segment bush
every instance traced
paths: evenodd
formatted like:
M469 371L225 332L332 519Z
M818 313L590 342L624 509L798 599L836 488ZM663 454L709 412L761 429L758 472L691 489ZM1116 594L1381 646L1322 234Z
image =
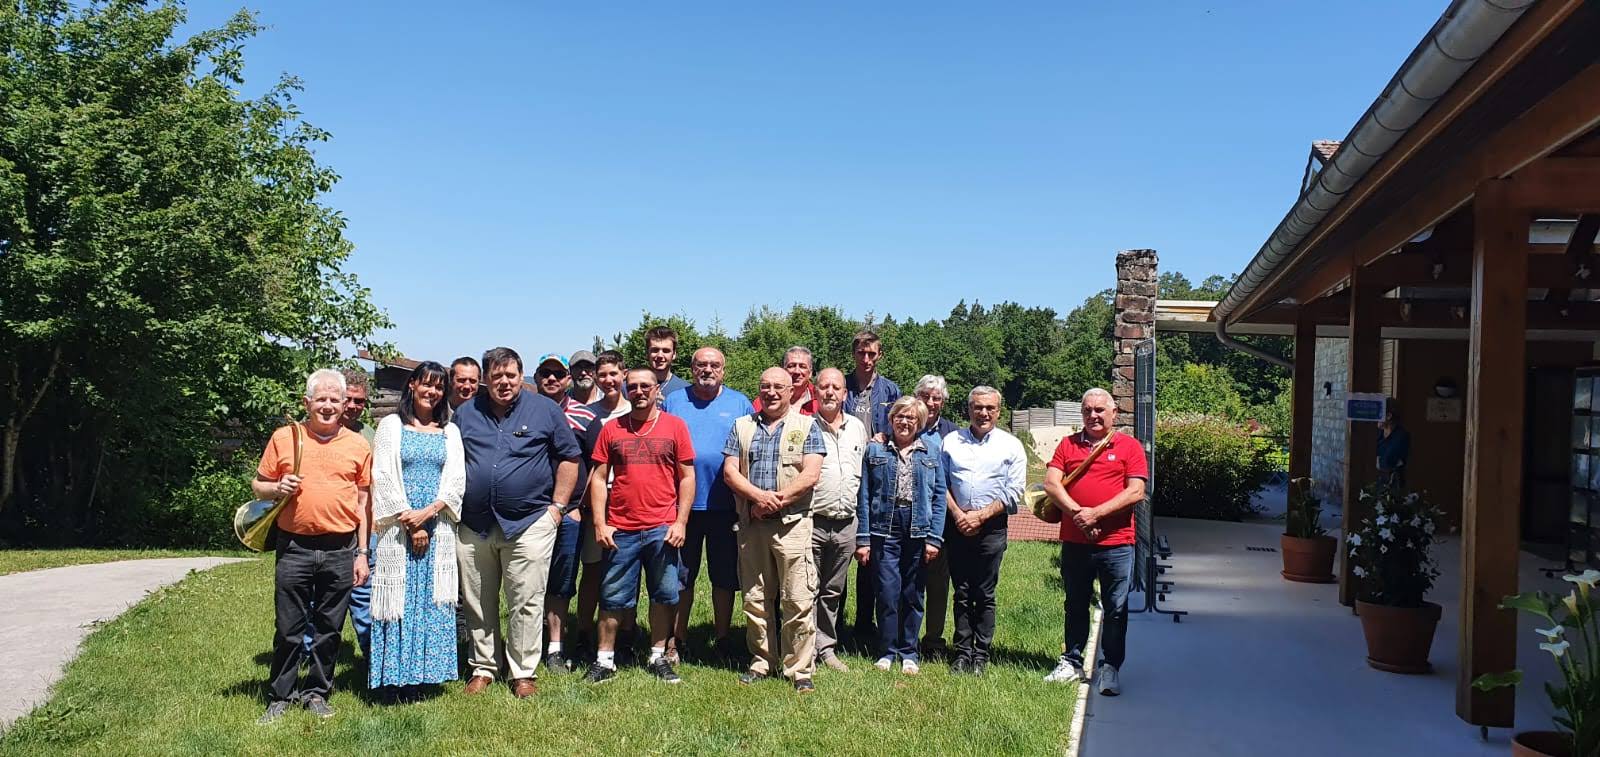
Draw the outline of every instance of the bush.
M242 504L254 498L249 484L255 474L252 464L218 468L198 473L185 485L164 498L147 501L142 508L145 514L134 538L143 546L184 547L208 549L237 549L242 547L233 535L232 521L235 510Z
M1219 417L1201 414L1176 414L1159 418L1156 427L1154 510L1157 515L1236 521L1256 513L1250 498L1272 471L1266 450L1256 443L1245 426Z

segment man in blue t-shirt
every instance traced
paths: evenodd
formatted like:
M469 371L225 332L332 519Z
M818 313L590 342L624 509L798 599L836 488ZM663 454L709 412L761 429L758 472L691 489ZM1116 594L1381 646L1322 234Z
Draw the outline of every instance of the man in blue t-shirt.
M704 554L713 591L715 649L725 657L736 654L739 647L728 638L735 593L740 587L737 569L737 544L734 532L735 517L732 494L721 473L723 446L737 418L754 412L749 397L723 385L725 357L714 347L705 347L693 353L691 367L695 383L664 398L664 410L686 422L695 451L696 488L684 546L681 551L681 593L677 609L673 650L680 654L685 641L704 544Z

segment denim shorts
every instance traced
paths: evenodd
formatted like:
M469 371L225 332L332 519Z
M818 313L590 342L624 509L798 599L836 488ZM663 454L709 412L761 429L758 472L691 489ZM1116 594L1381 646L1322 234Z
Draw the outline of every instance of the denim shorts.
M679 550L666 544L665 539L669 526L663 525L639 531L615 531L616 550L607 550L605 560L606 569L601 589L601 610L616 611L632 609L637 605L641 570L645 575L647 589L651 603L666 605L676 605L679 597Z
M580 549L581 522L562 515L552 552L546 594L555 596L569 598L576 596L576 589Z

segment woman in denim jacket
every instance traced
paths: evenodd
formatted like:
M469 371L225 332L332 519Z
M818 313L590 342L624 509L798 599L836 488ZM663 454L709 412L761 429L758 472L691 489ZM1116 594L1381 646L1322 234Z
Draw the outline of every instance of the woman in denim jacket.
M939 439L921 435L929 411L924 403L914 396L904 396L891 405L889 417L892 436L887 443L871 442L867 449L858 502L857 560L864 565L874 565L877 584L877 617L882 655L874 666L887 672L898 657L905 675L918 674L917 641L922 621L927 562L933 560L941 549L946 507L946 476Z

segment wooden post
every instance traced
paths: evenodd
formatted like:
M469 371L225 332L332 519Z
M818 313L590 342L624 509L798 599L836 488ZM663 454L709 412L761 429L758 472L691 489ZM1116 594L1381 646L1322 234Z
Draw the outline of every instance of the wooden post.
M1352 266L1350 283L1347 392L1352 393L1375 393L1381 391L1381 290L1361 266ZM1358 495L1376 477L1376 424L1368 422L1347 422L1342 529L1344 534L1352 533L1363 519L1370 515L1370 508ZM1353 607L1358 591L1347 549L1340 546L1339 598L1342 604Z
M1294 497L1298 490L1293 480L1309 477L1311 472L1312 448L1314 421L1316 323L1312 309L1302 306L1296 313L1292 382L1290 442L1288 471L1291 482L1289 489L1290 497Z
M1473 249L1466 411L1466 426L1462 526L1462 594L1456 712L1463 721L1481 726L1512 727L1514 714L1514 689L1507 687L1484 693L1470 684L1479 675L1516 668L1516 613L1497 607L1502 598L1518 591L1518 579L1526 366L1527 257L1524 253L1530 215L1507 202L1512 180L1489 180L1478 186L1474 201L1475 237Z

